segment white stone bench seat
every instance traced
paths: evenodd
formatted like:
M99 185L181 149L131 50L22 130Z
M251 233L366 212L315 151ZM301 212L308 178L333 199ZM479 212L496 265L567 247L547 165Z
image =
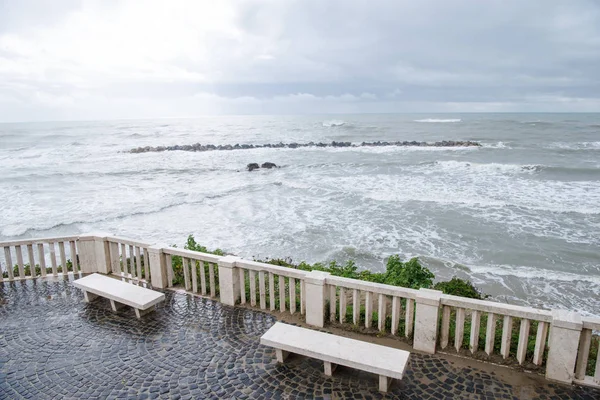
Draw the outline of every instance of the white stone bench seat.
M165 300L165 294L145 288L96 273L73 281L74 286L82 290L84 294L84 298L87 303L99 296L110 299L112 310L115 311L124 305L134 307L137 318L155 309L155 305Z
M401 379L408 365L410 353L406 351L325 333L277 322L260 339L261 344L275 348L278 362L283 362L289 352L321 360L325 362L324 369L326 375L330 376L337 365L341 365L365 371L379 375L379 390L383 392L387 391L392 378Z

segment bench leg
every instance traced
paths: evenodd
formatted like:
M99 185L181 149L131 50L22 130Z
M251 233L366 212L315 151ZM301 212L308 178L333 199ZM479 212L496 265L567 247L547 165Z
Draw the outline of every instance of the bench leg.
M139 319L143 316L155 310L155 306L151 306L151 307L145 310L142 310L135 308L136 317Z
M84 297L84 302L89 303L94 300L99 296L94 294L93 294L86 291L83 291Z
M324 372L326 376L332 376L333 373L337 367L337 364L333 364L330 362L324 361Z
M388 376L379 375L379 391L382 392L387 392L392 382L392 378L386 377Z
M280 349L276 349L276 357L278 362L283 363L287 358L289 354L289 352Z
M111 307L113 312L117 312L118 310L123 308L125 305L121 303L117 302L113 300L110 300Z

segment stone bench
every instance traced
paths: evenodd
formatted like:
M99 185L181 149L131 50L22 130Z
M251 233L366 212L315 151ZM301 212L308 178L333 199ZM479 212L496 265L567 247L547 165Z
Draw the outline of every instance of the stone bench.
M111 304L112 310L116 312L120 308L124 306L130 306L134 308L137 318L155 309L155 305L165 300L165 294L145 288L96 273L94 273L83 278L73 281L74 286L82 290L84 295L84 300L89 303L99 296L109 299Z
M404 373L409 361L410 352L405 351L316 331L277 322L260 339L261 344L275 348L278 362L283 362L289 353L295 353L324 361L324 374L330 377L338 364L365 371L379 375L379 390L386 393L392 379L402 379Z

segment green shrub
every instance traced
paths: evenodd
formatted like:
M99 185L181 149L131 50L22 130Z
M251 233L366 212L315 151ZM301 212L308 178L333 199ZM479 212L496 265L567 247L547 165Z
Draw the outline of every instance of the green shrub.
M469 280L465 280L455 277L448 281L439 282L434 285L434 289L442 291L445 294L447 294L477 299L483 299L490 296L483 295Z

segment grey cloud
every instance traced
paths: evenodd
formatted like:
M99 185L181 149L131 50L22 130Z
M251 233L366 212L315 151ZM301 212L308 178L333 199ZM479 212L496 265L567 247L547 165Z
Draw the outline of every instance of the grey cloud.
M152 104L154 114L163 108L165 117L174 109L195 113L198 99L211 99L221 107L212 111L226 113L331 111L340 112L438 111L446 106L449 111L473 111L488 106L490 110L557 111L593 111L600 101L600 3L592 0L509 0L339 1L275 1L247 0L228 3L234 9L233 31L212 29L199 33L193 30L177 38L191 43L169 58L161 59L160 51L140 59L141 65L116 65L117 70L85 67L74 53L71 60L64 55L43 71L34 70L27 74L3 67L2 63L27 61L30 55L16 54L14 46L2 48L2 34L25 39L39 28L59 30L72 11L83 11L108 21L123 3L94 3L91 13L87 2L62 2L54 9L54 2L0 2L0 83L0 121L3 107L8 110L12 101L30 112L46 115L52 98L57 98L55 115L89 115L89 107L103 106L105 99ZM128 34L136 34L136 24L134 20ZM76 106L69 105L68 98L77 99ZM35 97L48 100L37 104ZM110 118L112 110L106 110L105 117ZM140 11L148 3L139 2Z

